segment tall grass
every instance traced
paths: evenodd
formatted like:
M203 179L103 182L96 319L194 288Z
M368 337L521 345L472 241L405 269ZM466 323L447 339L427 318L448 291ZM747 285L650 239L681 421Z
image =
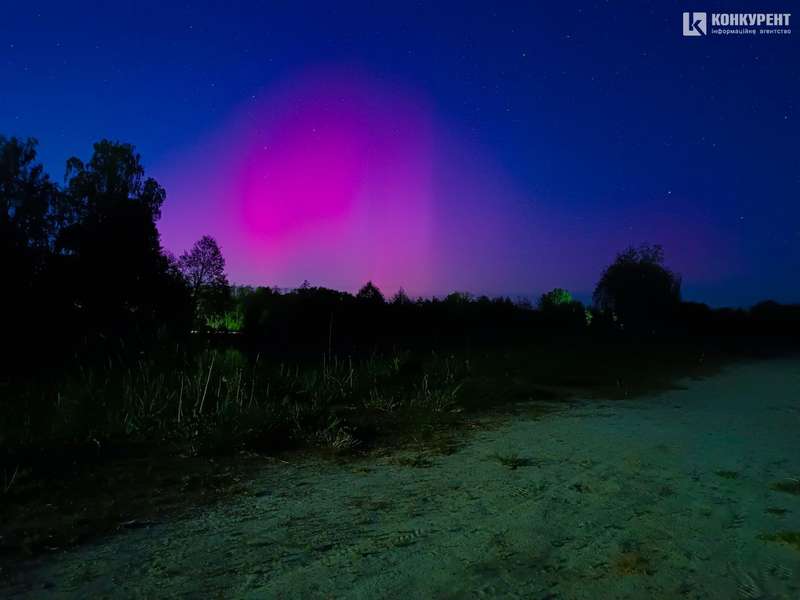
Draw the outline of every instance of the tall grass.
M142 356L131 365L108 363L98 368L77 368L55 382L36 382L7 389L0 410L0 440L7 456L37 449L55 449L70 446L116 444L134 442L175 442L188 453L211 453L242 448L274 448L304 444L323 445L340 451L357 446L361 441L352 423L372 414L379 418L404 410L439 412L454 411L464 365L456 368L453 358L432 356L425 369L408 369L408 356L398 354L387 357L371 357L356 363L351 359L325 355L315 367L269 362L258 356L250 360L235 350L218 350L188 356L178 352L170 359Z
M238 332L242 330L244 323L244 315L239 307L235 310L225 312L219 315L210 316L206 321L207 327L214 331Z

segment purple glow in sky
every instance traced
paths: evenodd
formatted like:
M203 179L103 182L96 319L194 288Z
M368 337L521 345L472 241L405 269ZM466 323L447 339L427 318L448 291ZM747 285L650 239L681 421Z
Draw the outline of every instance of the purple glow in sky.
M40 159L58 181L70 156L90 157L93 143L104 138L133 144L168 195L160 227L164 248L179 254L207 233L221 242L232 282L294 288L307 278L311 283L353 291L371 277L389 294L402 284L410 294L441 295L453 290L509 295L535 295L558 285L587 300L604 267L627 245L663 244L667 265L682 275L685 299L743 307L766 297L800 303L800 169L798 104L800 73L795 34L714 45L681 37L680 13L669 3L632 3L624 12L606 3L465 2L455 11L446 3L269 2L265 3L152 3L144 1L105 3L102 14L117 26L110 28L72 2L6 3L0 25L4 56L1 62L0 133L39 140Z
M353 291L370 279L389 294L402 286L413 295L444 294L454 290L493 294L534 294L559 285L586 294L604 267L627 243L685 241L667 248L670 265L692 278L725 271L710 255L699 261L712 234L702 227L703 218L681 223L649 209L620 218L613 206L586 215L523 191L481 146L437 116L431 102L419 92L342 68L310 71L245 103L223 126L188 150L176 154L153 170L169 193L160 227L165 247L177 254L206 233L217 238L226 256L230 280L234 283L294 287L306 279L315 285Z

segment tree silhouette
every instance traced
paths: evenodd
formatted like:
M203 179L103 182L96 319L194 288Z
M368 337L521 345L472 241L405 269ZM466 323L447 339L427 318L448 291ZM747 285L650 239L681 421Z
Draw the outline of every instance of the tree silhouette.
M67 161L68 192L83 210L85 216L102 219L109 216L122 205L130 203L138 206L147 212L153 222L157 221L161 215L161 207L166 197L166 191L153 178L145 178L140 156L130 144L109 141L104 139L94 144L92 159L86 164L74 156Z
M362 301L378 304L385 304L385 299L383 294L378 287L374 285L370 280L357 292L356 298Z
M156 224L167 193L154 179L145 178L140 156L130 144L102 140L94 145L94 153L87 164L75 157L68 159L66 196L72 223L61 229L55 248L64 258L63 270L68 274L65 284L87 325L101 328L156 327L177 317L174 311L184 303L178 299L181 286L162 251Z
M63 189L51 181L36 160L36 140L0 137L0 262L3 266L4 289L11 290L0 295L0 311L9 316L4 332L13 347L14 360L2 360L2 368L14 369L13 364L35 363L23 357L33 351L38 361L51 358L57 362L79 342L84 350L102 339L116 342L125 337L124 345L133 350L135 341L144 341L157 331L186 329L190 306L188 292L181 276L163 253L156 225L166 194L154 179L145 178L141 160L132 146L104 140L95 144L92 158L86 163L75 157L68 160L66 182ZM40 346L44 335L49 341L46 349Z
M5 284L17 294L31 288L35 275L40 268L49 244L50 235L48 220L51 204L56 193L55 187L43 173L42 165L36 163L36 142L33 138L25 141L0 136L0 259L3 265Z
M51 182L36 159L36 139L22 140L0 136L0 264L2 268L3 289L0 295L0 314L4 314L3 336L5 340L0 351L0 372L8 368L9 372L15 369L13 365L23 361L28 349L24 345L51 328L53 311L45 315L48 300L52 310L56 303L47 289L47 273L51 247L55 232L55 222L52 217L62 197L56 185Z
M472 295L468 292L452 292L445 297L444 302L451 305L455 306L466 305L471 303L474 299Z
M35 162L37 142L33 137L23 142L16 138L6 138L0 135L0 228L5 242L17 243L33 252L43 253L51 244L55 223L53 218L59 199L58 189L44 172L41 164Z
M402 287L393 295L391 300L392 304L400 306L407 306L412 304L412 301L403 288Z
M673 318L680 303L680 277L665 267L663 248L659 245L643 245L638 248L630 247L618 255L613 263L605 269L594 291L593 298L596 308L616 319L625 330L641 333L653 333L662 329Z
M545 320L545 324L553 328L575 330L585 327L589 320L585 308L581 302L574 299L568 291L562 288L555 288L549 292L542 294L538 302L538 306Z
M540 310L551 310L564 305L568 305L574 301L570 293L566 290L562 288L555 288L549 292L542 294L538 303Z
M189 288L199 316L206 319L225 310L227 301L230 297L230 288L225 272L225 260L218 244L213 237L206 235L195 243L190 251L184 252L178 260L178 267L186 281Z

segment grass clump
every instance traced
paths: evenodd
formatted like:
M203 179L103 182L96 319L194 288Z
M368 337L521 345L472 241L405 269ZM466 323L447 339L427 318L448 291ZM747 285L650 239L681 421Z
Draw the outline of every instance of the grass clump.
M339 452L351 450L371 440L377 430L391 428L394 422L412 420L425 422L458 412L460 381L465 375L445 359L432 358L419 373L406 374L401 367L405 357L372 357L358 362L325 357L321 363L290 366L271 362L230 349L194 353L179 352L166 356L143 356L131 364L112 362L69 370L57 380L26 384L11 390L16 402L0 406L0 470L5 467L6 476L0 482L6 492L16 484L15 469L25 466L28 458L46 451L55 456L74 447L102 452L106 447L137 443L178 445L182 454L210 456L242 450L276 451L298 447L321 447Z
M532 459L521 457L518 453L514 452L515 453L503 454L494 454L490 457L511 470L515 470L518 468L532 466L534 463Z
M788 512L790 512L786 509L777 507L768 507L766 510L767 513L773 515L782 517L783 516Z
M770 486L773 490L791 494L796 495L800 495L800 479L787 479L787 480L776 482Z
M800 551L800 531L783 531L772 534L763 534L759 536L759 539L766 541L778 542L789 546L795 550Z
M614 561L614 570L618 576L651 575L652 573L649 561L639 553L634 551L624 552Z
M412 457L401 457L396 460L396 464L403 466L414 468L429 468L433 466L433 460L423 454L419 453Z
M244 315L240 309L232 311L228 311L218 315L209 316L206 320L206 325L210 330L220 332L240 332L244 324Z

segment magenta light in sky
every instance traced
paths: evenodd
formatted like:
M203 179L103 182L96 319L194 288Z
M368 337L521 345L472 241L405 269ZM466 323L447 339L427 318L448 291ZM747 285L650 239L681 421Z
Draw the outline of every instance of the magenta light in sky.
M161 228L167 247L185 247L204 230L217 237L227 257L232 281L292 286L307 278L315 284L352 290L369 278L390 289L409 284L422 290L429 287L432 263L430 253L433 192L431 170L434 162L430 112L422 98L354 73L338 70L311 73L247 104L221 131L187 155L177 156L162 176L174 204L166 210ZM194 199L187 219L187 196Z
M312 71L247 103L217 132L188 152L178 154L156 174L170 192L161 227L165 245L177 252L207 232L218 239L227 258L232 282L295 287L306 278L314 284L354 291L369 278L390 294L401 286L413 294L443 294L455 289L492 293L523 291L528 280L557 271L556 265L529 259L531 239L541 246L555 243L555 227L546 224L548 216L540 211L533 221L523 212L537 208L519 195L499 167L473 144L460 138L438 120L424 95L346 68Z
M679 241L688 224L677 225L668 217L668 205L642 203L642 211L600 205L590 213L577 211L553 198L543 201L522 191L487 151L439 118L422 94L349 68L313 70L249 100L216 132L154 169L169 194L160 226L165 247L178 253L206 233L217 238L227 259L229 276L234 283L295 287L307 278L312 284L353 291L370 279L389 294L402 286L412 294L428 295L460 290L493 294L531 294L558 286L585 293L590 290L605 265L626 245L646 241L666 244L673 267L694 279L704 279L708 272L724 273L722 265L696 260L703 247L691 248ZM701 217L692 221L693 240L711 240Z

